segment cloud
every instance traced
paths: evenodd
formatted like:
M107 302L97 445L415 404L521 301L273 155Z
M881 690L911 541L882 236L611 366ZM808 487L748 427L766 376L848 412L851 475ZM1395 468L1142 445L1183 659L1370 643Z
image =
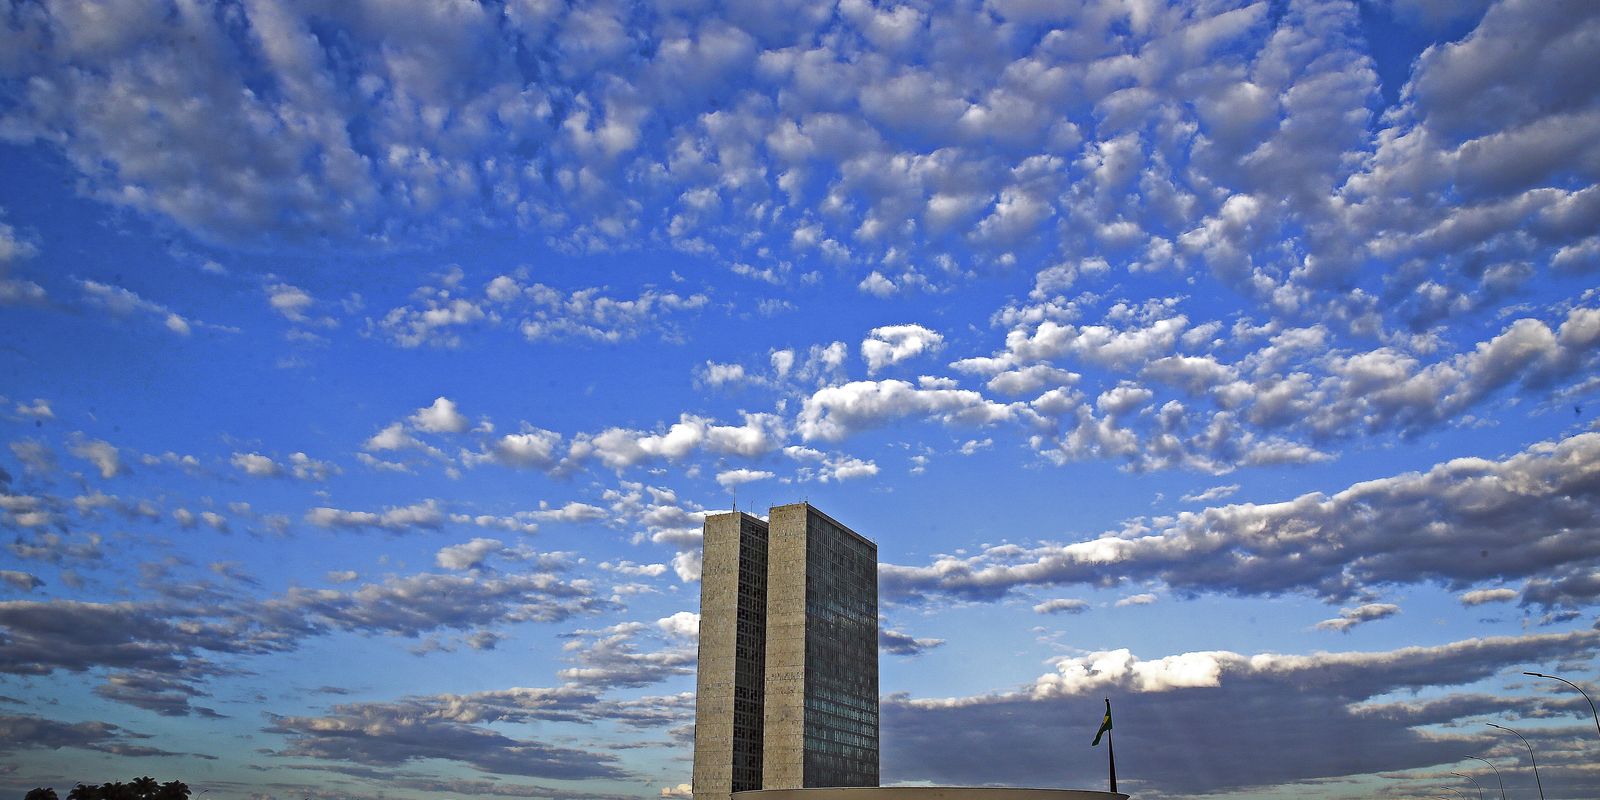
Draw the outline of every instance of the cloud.
M919 638L902 632L880 627L879 634L879 650L892 655L911 657L920 655L945 644L945 640L934 638Z
M1322 621L1316 624L1317 629L1346 633L1355 626L1393 616L1401 612L1398 605L1384 603L1369 603L1353 608L1343 609L1338 617Z
M860 344L860 352L868 367L869 374L877 372L884 368L924 354L936 353L943 345L943 336L937 332L916 324L904 324L878 327L871 330L867 338Z
M489 556L502 552L505 548L504 543L499 540L488 538L475 538L468 542L443 548L436 553L435 562L441 568L453 570L465 570L479 568Z
M160 304L149 301L129 290L92 280L78 280L85 303L119 316L126 317L141 314L159 319L166 330L181 336L189 336L194 323L190 320Z
M48 294L37 282L9 276L10 266L13 262L30 258L38 253L38 247L27 238L20 235L13 226L0 221L0 306L44 305ZM0 209L0 220L4 217L4 209Z
M398 532L414 529L438 529L446 519L436 500L430 499L407 506L388 507L383 512L351 511L327 507L316 507L307 512L305 518L307 522L322 528L358 529L375 528Z
M0 582L5 584L20 592L30 592L34 589L44 585L44 581L30 573L14 570L0 570Z
M755 457L779 448L785 431L782 419L775 415L745 413L743 426L717 425L714 420L685 413L663 432L650 433L622 428L610 428L595 434L576 437L569 452L576 459L597 457L606 467L620 471L643 462L659 459L680 460L699 450L720 454Z
M314 298L303 289L286 283L276 283L265 286L269 304L272 309L290 321L303 322L307 320L305 312L314 302Z
M1235 493L1242 487L1238 484L1229 484L1212 487L1197 493L1183 495L1181 499L1185 502L1208 502L1225 498Z
M342 469L336 465L329 462L316 460L301 452L290 453L289 460L292 473L296 479L311 481L323 481L333 475L342 473Z
M452 348L462 346L462 333L475 328L513 328L529 342L578 338L613 343L637 338L652 330L669 339L679 336L671 317L701 311L710 301L706 294L683 295L646 288L631 298L608 294L605 287L590 287L568 291L539 283L524 283L520 276L499 275L475 292L464 289L465 274L455 265L413 293L414 304L394 308L380 318L367 320L367 332L403 348L426 346Z
M444 629L472 632L505 623L558 621L594 611L603 605L593 598L593 587L586 579L566 579L559 574L560 561L547 557L531 559L530 567L514 574L487 576L422 573L388 578L382 582L365 584L348 591L294 587L279 596L245 608L248 619L271 630L312 635L334 630L387 634L414 638L424 633Z
M68 445L68 452L76 457L89 462L96 467L102 478L109 479L125 472L125 468L121 462L119 449L103 440L85 438L82 434L75 434Z
M658 620L657 625L670 636L692 640L697 639L700 625L700 614L683 610Z
M1475 606L1490 603L1508 602L1517 598L1516 590L1502 588L1494 589L1482 589L1469 591L1462 594L1459 599L1464 606Z
M520 468L553 469L559 462L558 448L562 439L561 434L531 426L526 426L522 432L503 435L490 444L485 454L466 457L463 461L469 465L489 460L504 466Z
M278 477L284 474L282 467L269 457L256 453L234 453L231 459L232 465L240 471L253 477Z
M732 488L747 483L771 479L776 476L770 471L753 470L742 468L719 472L716 476L716 482L726 488Z
M1122 598L1116 601L1115 606L1120 607L1147 605L1157 602L1158 598L1155 594L1149 593L1141 593Z
M461 433L469 427L470 423L458 410L454 402L441 395L429 406L419 410L408 419L416 429L431 433Z
M543 742L514 739L500 732L497 727L564 723L617 725L636 731L663 728L693 719L693 693L617 700L602 699L586 687L565 685L553 688L519 687L470 693L409 696L400 700L338 704L321 716L273 716L269 731L287 737L286 746L278 754L381 769L377 773L388 777L396 766L427 758L438 758L469 765L483 772L571 780L590 778L621 778L627 776L614 753L585 751ZM526 786L497 780L468 782L409 779L403 785L423 791L503 796L531 796L579 800L583 797L614 797L589 790L544 789L530 792ZM332 763L326 769L343 771Z
M885 596L948 594L978 599L1000 597L1020 587L1103 583L1108 569L1129 582L1159 581L1179 591L1257 596L1301 592L1339 599L1352 597L1363 589L1433 580L1459 586L1490 579L1511 580L1593 564L1600 558L1596 534L1583 521L1600 517L1583 510L1600 503L1592 476L1600 472L1600 434L1581 434L1558 441L1539 443L1503 459L1462 458L1440 463L1427 471L1365 481L1331 495L1312 493L1277 503L1228 505L1178 514L1171 522L1153 530L1138 523L1092 540L1027 548L1000 546L966 558L943 557L926 567L880 566L880 584ZM1559 605L1579 601L1580 594L1530 591L1524 601L1542 598Z
M197 659L200 650L247 651L250 646L246 642L228 643L217 639L217 630L204 628L186 630L167 619L153 606L126 602L110 604L59 600L51 601L9 601L0 603L0 625L6 629L8 644L0 658L0 672L41 675L60 669L80 672L96 666L180 674Z
M1351 775L1434 769L1494 742L1477 727L1460 730L1456 724L1478 715L1502 718L1541 714L1544 699L1448 692L1521 666L1553 659L1586 658L1600 643L1594 630L1567 633L1467 639L1442 645L1373 652L1340 652L1297 655L1200 651L1144 659L1123 648L1056 659L1052 670L1019 691L952 698L894 698L883 704L884 782L917 779L960 785L997 779L1026 785L1066 774L1064 781L1088 784L1104 772L1103 754L1086 746L1101 715L1101 697L1115 697L1118 741L1135 743L1134 752L1185 753L1186 758L1150 760L1138 777L1140 795L1202 795ZM1084 747L1061 755L1062 720L1076 719ZM1390 699L1391 695L1424 691L1438 700ZM947 736L949 730L982 731L980 739Z
M597 506L575 501L570 501L560 506L552 508L548 503L541 502L539 510L527 513L534 518L544 521L575 523L592 522L606 519L609 515L606 510Z
M613 754L568 748L533 740L514 739L481 724L469 714L423 700L394 704L356 703L334 706L331 714L323 716L273 716L268 731L285 737L286 743L277 755L394 768L417 760L438 759L466 764L483 772L571 780L626 777Z
M128 744L126 740L150 738L146 735L132 732L112 724L101 722L66 723L34 716L18 715L0 715L0 753L14 753L25 749L44 748L55 750L63 747L127 755L173 755L153 748Z
M806 464L797 471L797 478L802 481L816 480L820 482L839 481L868 477L878 474L879 470L875 462L841 454L829 454L813 449L800 446L784 447L784 453L791 458Z
M50 420L56 418L48 401L41 398L35 398L31 405L21 401L17 402L14 407L14 413L21 417L38 421Z
M726 364L707 361L699 374L699 380L706 385L712 387L720 387L729 385L740 386L751 382L750 378L746 373L744 366L736 363Z
M970 390L942 387L922 388L902 380L858 381L820 389L804 400L796 427L805 440L837 441L908 416L930 416L949 423L980 425L1011 419L1016 412L1011 406L995 403Z
M213 709L192 704L191 700L204 694L187 681L146 670L109 673L104 683L94 689L95 694L106 699L122 703L170 717L186 716L190 715L217 718L222 716Z
M596 630L579 630L569 634L566 649L573 654L577 666L561 669L558 676L571 684L598 690L623 687L641 687L660 682L672 676L692 674L696 653L691 643L683 642L682 628L688 624L688 620L672 619L659 621L656 627L663 633L675 637L664 649L640 652L638 645L640 639L651 642L650 626L627 622Z
M1040 614L1055 614L1062 613L1077 614L1082 613L1089 608L1089 602L1080 599L1064 598L1056 598L1041 602L1033 606L1033 612Z

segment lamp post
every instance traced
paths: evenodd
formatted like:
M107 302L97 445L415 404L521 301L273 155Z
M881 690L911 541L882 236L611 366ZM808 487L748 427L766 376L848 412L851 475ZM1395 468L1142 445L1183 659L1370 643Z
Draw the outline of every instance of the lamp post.
M1483 800L1484 794L1482 787L1477 781L1470 776L1457 772L1452 771L1451 774L1469 780L1478 790L1480 794L1480 800Z
M1512 733L1522 740L1529 752L1536 780L1536 785L1538 789L1541 800L1545 800L1542 790L1542 782L1539 777L1536 760L1533 749L1528 741L1521 734L1514 730L1504 726L1493 723L1485 723L1488 725L1495 728L1507 731Z
M1497 767L1487 760L1476 756L1467 756L1467 758L1481 761L1490 766L1496 775L1501 791L1501 800L1506 800L1506 796L1503 784L1503 780L1498 771Z
M1560 681L1579 691L1585 698L1591 707L1591 711L1596 723L1597 728L1597 732L1600 732L1600 711L1597 711L1594 701L1589 696L1580 686L1568 680L1558 676L1550 675L1534 672L1525 672L1522 674L1535 677L1551 679Z

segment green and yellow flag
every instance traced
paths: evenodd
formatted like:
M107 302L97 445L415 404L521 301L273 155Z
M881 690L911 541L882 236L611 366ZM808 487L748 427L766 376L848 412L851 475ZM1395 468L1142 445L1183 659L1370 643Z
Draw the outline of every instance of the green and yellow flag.
M1102 723L1093 741L1091 746L1097 746L1100 742L1103 735L1112 730L1113 726L1109 699L1106 699L1106 712Z

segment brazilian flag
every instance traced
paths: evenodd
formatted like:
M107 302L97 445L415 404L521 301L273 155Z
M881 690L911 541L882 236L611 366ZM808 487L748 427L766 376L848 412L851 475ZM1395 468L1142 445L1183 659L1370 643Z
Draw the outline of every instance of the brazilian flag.
M1106 712L1102 723L1096 734L1091 746L1097 746L1100 742L1102 737L1108 732L1112 730L1113 726L1109 698L1106 701Z

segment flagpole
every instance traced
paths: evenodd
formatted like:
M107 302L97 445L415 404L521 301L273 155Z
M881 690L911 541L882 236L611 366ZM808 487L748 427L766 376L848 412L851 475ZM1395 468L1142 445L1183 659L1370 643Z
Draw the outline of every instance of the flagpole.
M1110 791L1117 794L1117 784L1114 754L1114 737L1112 731L1107 730L1107 736L1109 767L1109 773Z

